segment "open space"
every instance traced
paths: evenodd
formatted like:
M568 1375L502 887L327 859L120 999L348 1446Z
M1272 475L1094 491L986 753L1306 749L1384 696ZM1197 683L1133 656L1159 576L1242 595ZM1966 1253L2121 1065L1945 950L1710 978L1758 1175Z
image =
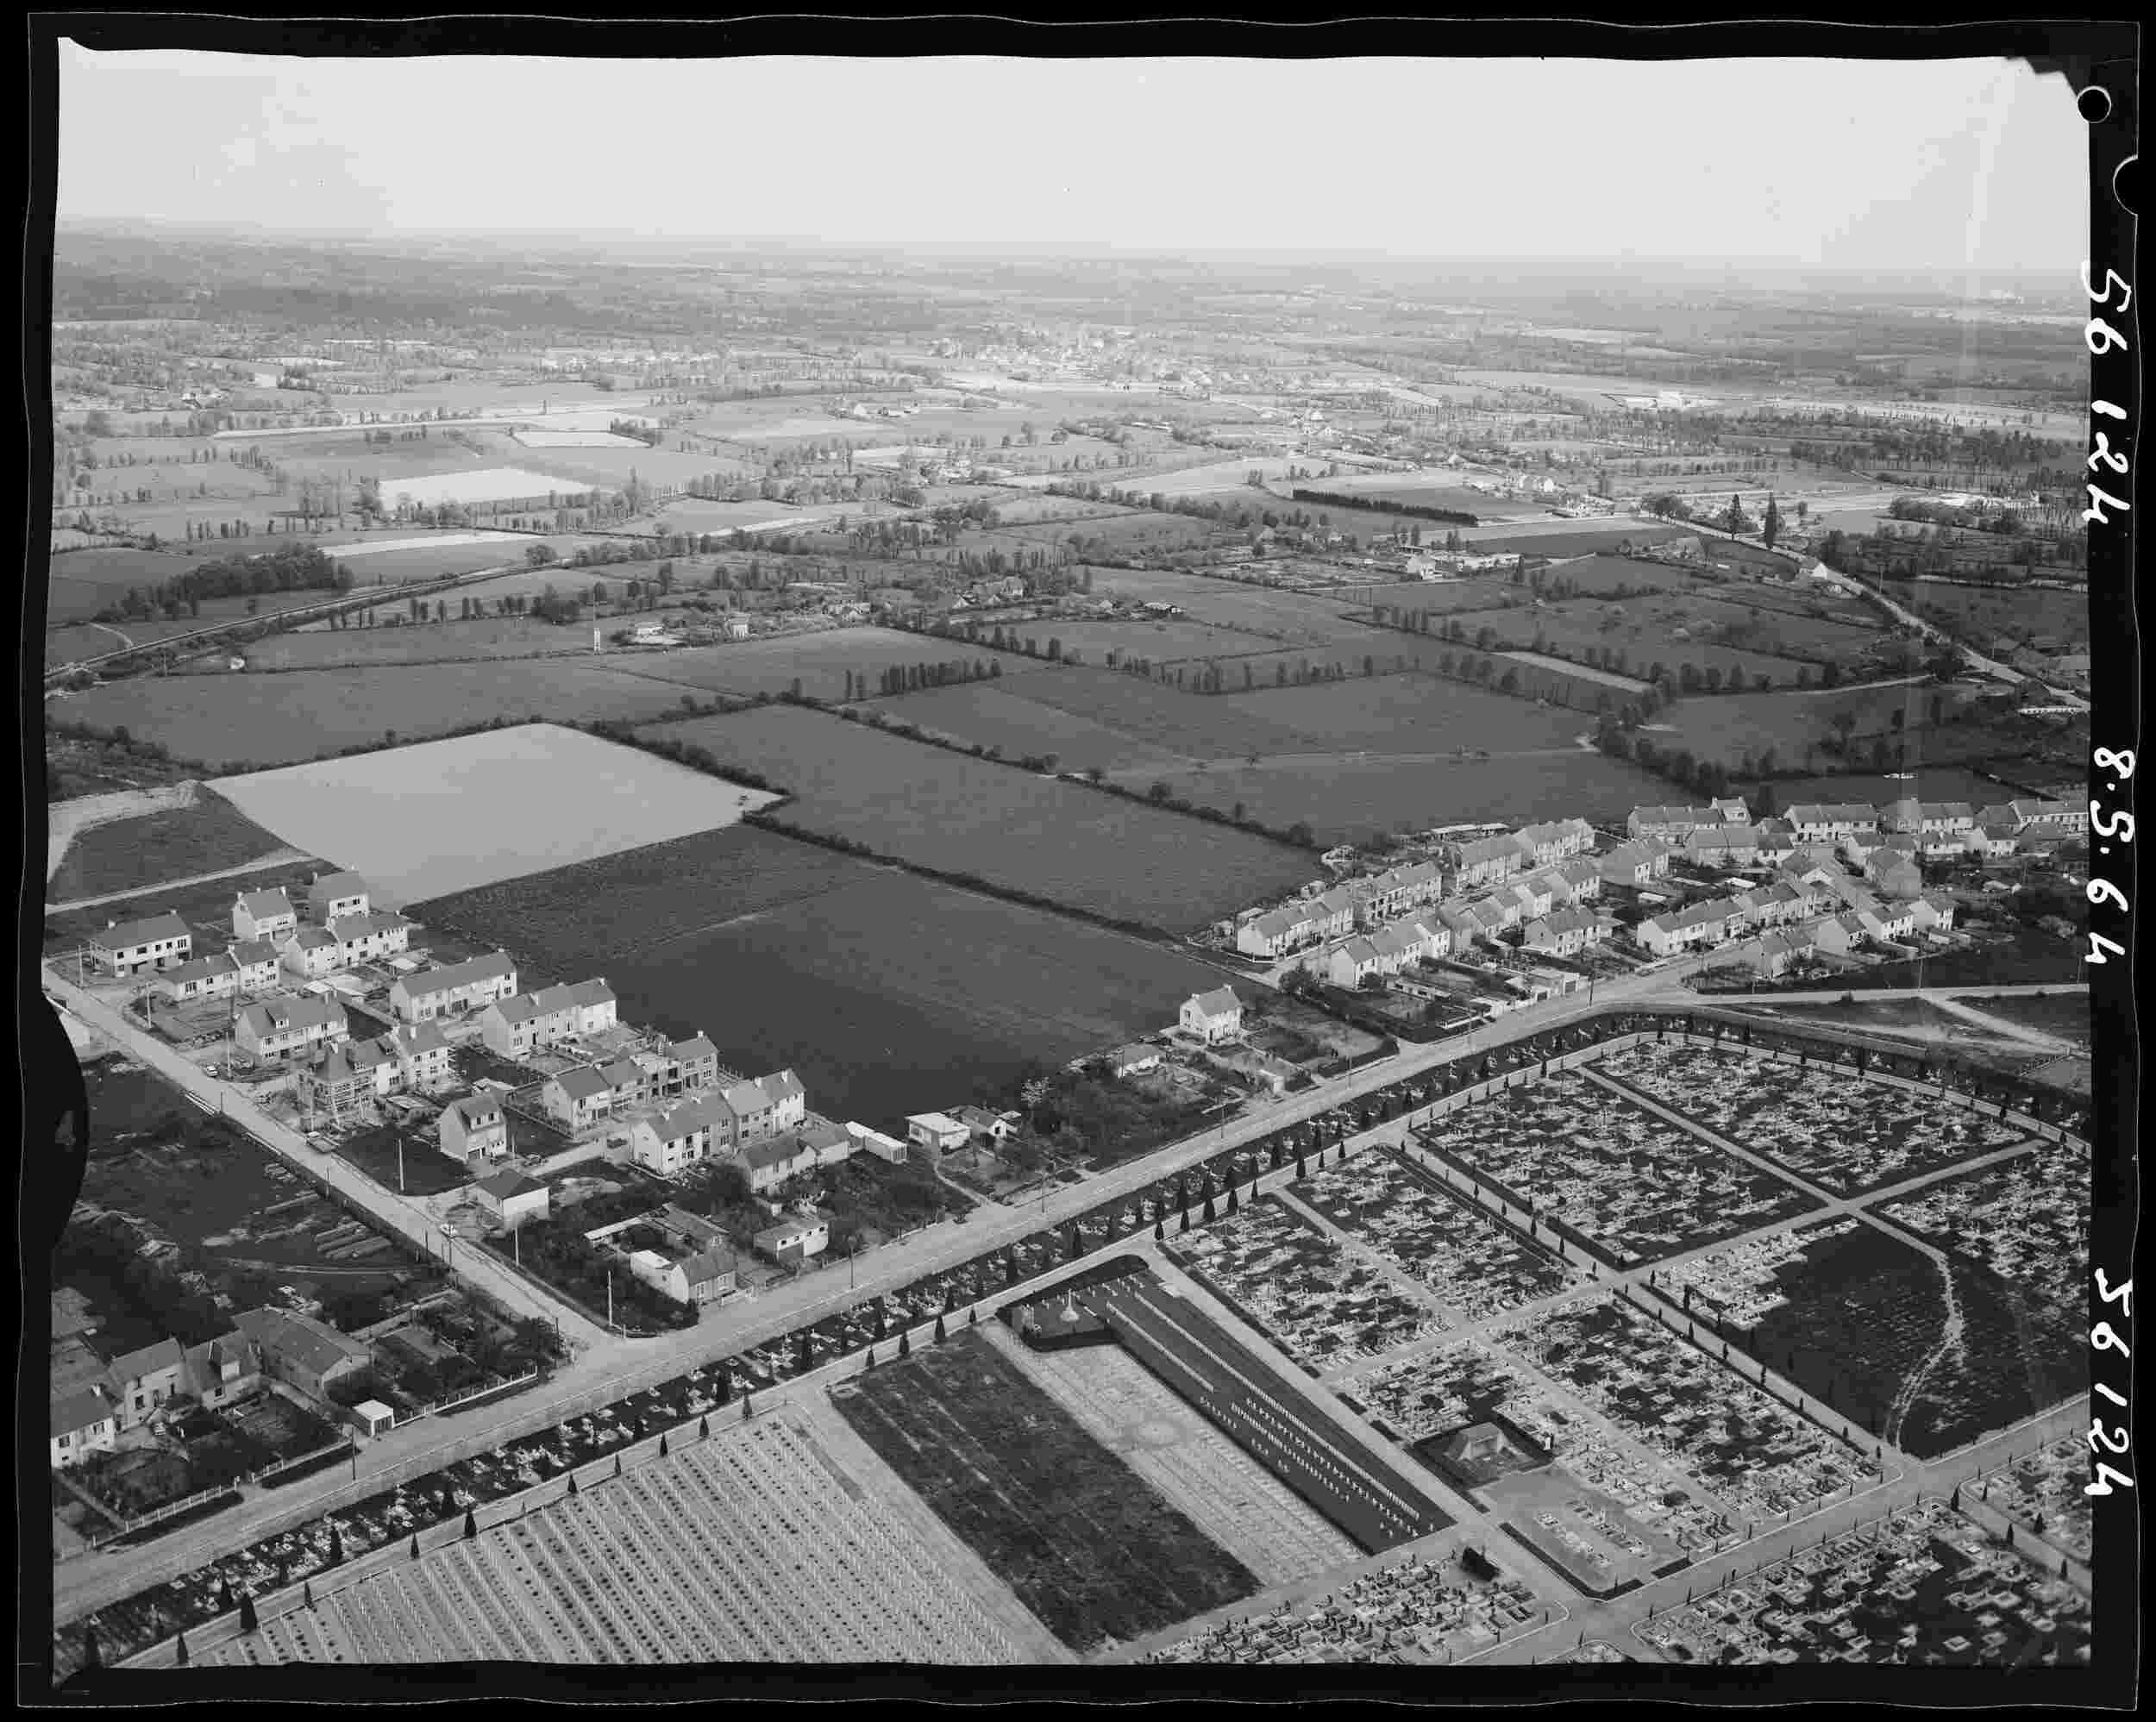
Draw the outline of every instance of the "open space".
M659 734L708 749L724 763L753 770L793 795L777 815L787 825L854 842L894 859L1016 889L1095 914L1173 930L1188 930L1304 880L1309 858L1286 845L895 736L810 710L776 706L671 724Z
M318 759L377 740L412 740L493 721L649 720L678 707L681 690L580 658L304 671L271 677L253 675L141 677L91 688L67 702L69 717L107 731L125 727L136 740L160 742L175 757L234 774Z
M191 805L91 826L75 834L45 890L47 902L64 903L147 889L162 883L237 867L278 854L288 842L241 814L232 803L213 791L197 789Z
M550 724L533 724L219 781L218 789L290 843L361 874L394 905L438 898L731 823L772 798L624 747Z
M430 928L452 930L480 949L507 943L532 977L568 981L602 973L620 998L623 1018L680 1035L704 1031L735 1068L797 1069L818 1111L893 1129L906 1115L999 1095L1035 1061L1053 1067L1168 1024L1182 999L1219 983L1219 973L1173 949L879 867L752 827L735 827L431 901L418 910Z

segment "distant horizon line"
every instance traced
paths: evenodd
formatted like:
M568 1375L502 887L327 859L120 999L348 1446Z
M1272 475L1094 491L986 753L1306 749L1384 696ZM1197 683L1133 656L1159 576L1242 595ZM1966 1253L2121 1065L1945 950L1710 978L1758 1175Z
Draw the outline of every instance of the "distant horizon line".
M1508 267L1617 273L1628 269L1677 269L1689 274L1730 275L1745 270L1839 279L1935 278L2075 282L2071 271L2025 266L1976 267L1959 264L1831 265L1787 256L1719 256L1693 254L1420 254L1375 248L1221 247L1168 249L1104 240L915 240L830 237L799 234L655 235L634 229L275 227L242 221L187 221L153 216L58 216L55 231L92 233L149 232L179 236L298 241L331 239L378 243L463 241L487 248L523 241L573 249L605 245L632 246L645 253L787 250L837 257L869 255L985 260L1006 258L1045 261L1111 259L1132 262L1240 263L1314 266L1380 264L1461 269Z

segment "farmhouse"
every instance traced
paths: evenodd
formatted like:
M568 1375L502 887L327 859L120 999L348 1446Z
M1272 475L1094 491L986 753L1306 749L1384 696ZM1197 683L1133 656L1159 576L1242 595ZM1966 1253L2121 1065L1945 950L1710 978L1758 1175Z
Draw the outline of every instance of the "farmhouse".
M787 1265L798 1265L824 1252L829 1245L829 1215L814 1211L783 1219L754 1236L754 1248L768 1257Z
M970 1133L965 1125L943 1114L932 1112L909 1116L907 1119L909 1139L912 1143L927 1149L935 1155L956 1152L965 1148L970 1139Z
M342 871L316 876L308 886L306 899L310 917L321 925L343 917L367 914L372 899L367 882L356 873Z
M178 914L169 912L128 923L109 922L107 929L89 935L88 946L91 955L108 974L123 977L143 972L168 969L185 961L191 954L191 934Z
M513 960L502 950L456 964L438 967L416 975L398 977L391 986L390 1000L396 1015L410 1023L473 1011L517 991L517 972Z
M1232 987L1225 986L1186 999L1180 1008L1177 1025L1182 1031L1209 1045L1239 1036L1242 1031L1243 1006Z
M235 1331L254 1343L268 1375L290 1386L317 1404L326 1402L329 1386L368 1368L373 1361L368 1347L318 1320L291 1311L266 1306L239 1313L235 1318Z
M482 1094L459 1099L445 1107L437 1122L438 1141L442 1152L461 1164L468 1166L474 1159L499 1159L507 1156L510 1149L506 1113L498 1100L491 1095Z
M231 914L234 937L245 940L273 939L297 928L298 913L281 887L250 893L237 893Z
M516 1230L528 1220L546 1220L550 1213L548 1187L513 1168L506 1168L477 1182L473 1187L479 1205L494 1217L498 1223L509 1230Z
M344 1006L334 999L311 996L273 999L249 1005L239 1013L234 1034L237 1049L259 1065L285 1061L348 1037L349 1029Z
M1567 958L1607 937L1610 924L1589 909L1569 906L1555 910L1528 925L1522 941L1526 948Z

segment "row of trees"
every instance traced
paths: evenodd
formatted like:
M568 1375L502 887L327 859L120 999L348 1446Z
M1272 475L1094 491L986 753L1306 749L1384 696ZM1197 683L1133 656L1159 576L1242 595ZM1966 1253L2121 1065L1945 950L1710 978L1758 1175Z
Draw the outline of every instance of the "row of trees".
M351 591L354 581L348 567L312 544L293 542L252 556L219 558L198 563L152 586L128 588L113 611L100 612L100 619L147 619L154 614L176 615L183 606L196 615L203 600L238 596L254 598L276 592L311 590L341 592Z

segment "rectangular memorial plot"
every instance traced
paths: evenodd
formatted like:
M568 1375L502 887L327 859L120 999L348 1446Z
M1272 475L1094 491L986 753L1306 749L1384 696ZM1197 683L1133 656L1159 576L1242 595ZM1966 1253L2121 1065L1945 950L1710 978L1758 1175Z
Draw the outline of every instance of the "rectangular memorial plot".
M1883 1189L2023 1141L2023 1131L1926 1092L1915 1092L1842 1070L1801 1067L1735 1052L1651 1041L1614 1052L1596 1061L1600 1072L1841 1196Z
M1513 1205L1531 1207L1613 1265L1632 1267L1682 1254L1784 1219L1818 1205L1793 1186L1569 1071L1506 1092L1414 1133L1423 1149L1495 1187Z
M970 1331L899 1364L874 1370L833 1400L848 1423L1062 1642L1079 1650L1139 1637L1256 1593L1257 1580L976 1334Z

